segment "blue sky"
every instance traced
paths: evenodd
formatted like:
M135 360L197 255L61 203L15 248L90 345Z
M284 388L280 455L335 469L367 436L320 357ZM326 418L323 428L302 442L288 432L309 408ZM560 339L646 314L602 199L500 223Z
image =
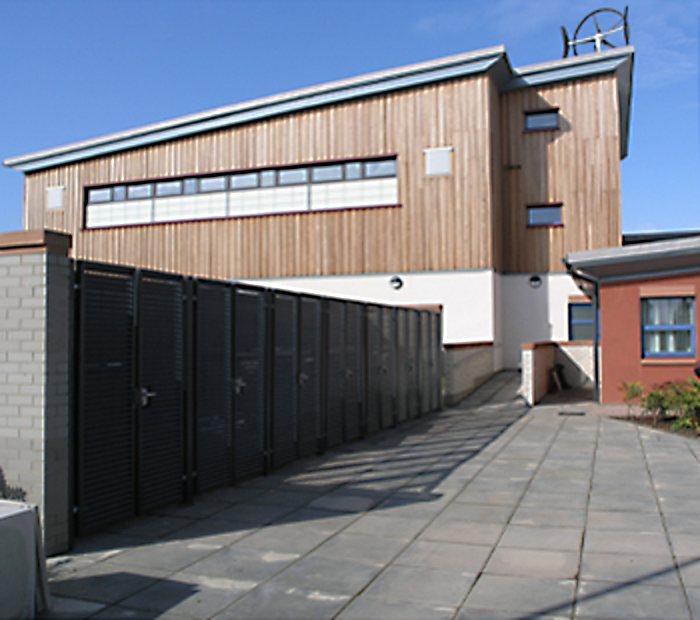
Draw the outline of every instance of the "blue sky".
M622 9L625 3L611 1L521 0L181 0L0 0L0 160L219 106L369 72L504 43L514 67L561 58L561 24L571 32L587 12L604 5ZM623 231L700 229L700 152L699 57L700 3L693 0L630 0L631 41L636 49L630 152L623 164ZM21 229L23 181L21 173L4 168L0 169L0 231Z

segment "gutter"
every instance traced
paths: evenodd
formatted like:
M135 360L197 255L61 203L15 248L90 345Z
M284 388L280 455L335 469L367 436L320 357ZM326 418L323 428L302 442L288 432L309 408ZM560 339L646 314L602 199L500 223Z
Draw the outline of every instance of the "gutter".
M600 297L600 280L592 276L576 270L564 257L562 261L567 272L573 279L582 280L593 285L592 293L594 314L593 318L594 336L594 345L593 349L594 359L594 366L593 370L594 378L594 392L593 396L594 402L599 403L601 398L600 389L600 359L599 348L600 344L599 329Z

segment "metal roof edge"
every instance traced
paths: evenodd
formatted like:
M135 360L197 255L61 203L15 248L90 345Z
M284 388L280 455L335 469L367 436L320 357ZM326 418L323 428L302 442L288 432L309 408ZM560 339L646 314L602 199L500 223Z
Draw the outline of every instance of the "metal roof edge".
M700 237L684 238L667 241L660 241L608 248L575 252L569 253L564 259L566 263L578 269L585 269L589 267L630 263L657 258L668 258L700 254Z
M505 47L498 46L478 51L407 66L316 86L175 119L56 148L8 159L3 162L5 166L25 172L32 171L200 133L314 107L392 91L463 76L485 72L506 57Z

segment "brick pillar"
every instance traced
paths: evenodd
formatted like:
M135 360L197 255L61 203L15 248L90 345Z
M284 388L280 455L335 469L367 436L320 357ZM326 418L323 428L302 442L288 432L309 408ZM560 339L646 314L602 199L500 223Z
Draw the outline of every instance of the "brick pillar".
M18 488L26 493L26 501L39 505L47 554L57 553L68 549L70 528L70 408L72 320L72 291L73 273L72 262L67 256L71 240L70 236L48 231L25 231L0 234L0 465L9 486Z

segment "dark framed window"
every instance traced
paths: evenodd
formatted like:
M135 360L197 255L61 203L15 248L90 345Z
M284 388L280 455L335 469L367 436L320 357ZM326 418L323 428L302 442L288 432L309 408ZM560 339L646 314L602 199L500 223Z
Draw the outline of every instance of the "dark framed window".
M205 193L223 191L227 189L227 178L223 176L219 177L207 177L199 179L199 192Z
M112 192L110 188L106 188L104 189L92 189L88 191L88 203L92 204L101 203L112 202Z
M536 131L553 130L559 129L559 110L555 108L556 109L551 109L525 112L525 122L524 129L528 132Z
M594 328L594 313L593 304L589 302L577 302L568 304L569 341L590 341L594 340L595 329Z
M150 198L153 192L153 188L151 184L142 184L140 185L133 185L127 186L127 198L132 200L135 199L141 199Z
M563 206L560 202L555 204L535 205L527 205L527 213L528 217L527 222L528 227L546 227L550 226L555 227L563 225Z
M162 182L156 183L156 196L160 197L181 195L182 191L182 181L166 181Z
M278 173L278 179L279 185L284 185L305 184L308 180L308 169L303 168L280 170Z
M695 357L694 296L679 297L663 297L645 298L641 299L642 358L687 357Z
M274 187L276 184L276 171L272 170L265 170L260 173L260 183L261 187Z
M391 177L396 176L396 162L395 158L390 160L384 160L371 162L367 162L364 164L365 168L365 178Z
M126 200L126 186L116 186L112 188L113 192L113 196L112 200L117 201L122 201Z
M231 176L231 189L235 190L244 189L249 189L258 187L259 183L258 173L255 172L251 173L245 173Z
M342 181L343 177L343 165L331 165L329 166L320 166L312 168L312 182L325 182Z

